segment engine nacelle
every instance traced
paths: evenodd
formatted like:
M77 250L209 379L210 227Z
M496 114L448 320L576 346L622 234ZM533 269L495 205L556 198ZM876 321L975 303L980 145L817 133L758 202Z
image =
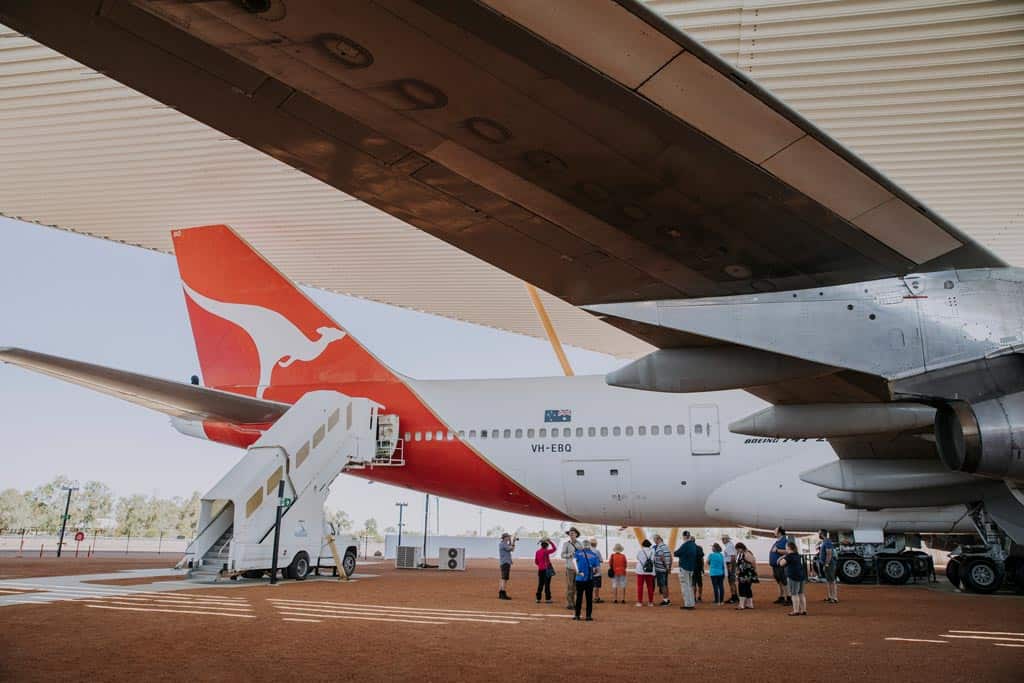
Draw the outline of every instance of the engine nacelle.
M940 457L946 466L955 471L960 471L987 477L1020 482L1024 479L1024 391L973 404L963 401L953 401L940 407L936 412L935 427L935 438Z

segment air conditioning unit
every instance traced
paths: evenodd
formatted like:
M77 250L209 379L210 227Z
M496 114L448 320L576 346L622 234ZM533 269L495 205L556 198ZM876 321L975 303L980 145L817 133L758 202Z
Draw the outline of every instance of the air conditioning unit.
M465 571L466 567L465 562L465 548L457 548L452 547L448 548L440 548L438 568L442 570L459 571Z
M417 569L422 563L422 552L421 548L412 546L398 546L396 550L396 568L401 569Z

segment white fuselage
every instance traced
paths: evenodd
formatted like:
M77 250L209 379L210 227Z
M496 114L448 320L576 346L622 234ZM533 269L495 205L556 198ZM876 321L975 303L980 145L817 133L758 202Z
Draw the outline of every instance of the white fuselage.
M636 526L737 525L764 528L780 525L795 529L880 529L896 532L948 532L966 529L963 506L876 511L848 510L842 505L818 499L820 488L800 481L799 473L834 460L835 453L826 440L780 440L748 437L731 433L726 425L766 406L763 401L741 390L678 395L609 387L601 376L455 381L407 380L411 389L451 428L453 438L465 442L497 469L568 517L589 522ZM414 449L427 435L407 431L405 448Z

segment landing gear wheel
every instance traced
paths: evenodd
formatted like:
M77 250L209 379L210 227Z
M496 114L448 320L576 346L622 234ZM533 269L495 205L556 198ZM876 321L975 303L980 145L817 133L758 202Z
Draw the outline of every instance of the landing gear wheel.
M848 584L859 584L864 580L866 571L863 563L860 559L854 558L848 558L844 559L840 559L837 569L837 578L842 582Z
M1001 585L1003 577L1003 568L991 559L982 557L968 560L963 568L962 577L965 587L972 592L987 594L994 593Z
M264 572L261 570L250 570L242 573L242 577L248 579L262 579Z
M900 559L888 559L881 562L881 577L888 583L895 585L902 585L908 582L911 574L911 568L910 564Z
M307 553L301 551L294 556L291 563L287 569L287 574L288 578L299 581L305 580L309 574L310 570L309 558Z
M945 573L947 578L953 586L959 589L962 589L962 575L961 577L962 562L959 557L948 558Z
M356 552L350 549L346 551L342 561L342 568L347 578L350 577L355 573L357 560Z

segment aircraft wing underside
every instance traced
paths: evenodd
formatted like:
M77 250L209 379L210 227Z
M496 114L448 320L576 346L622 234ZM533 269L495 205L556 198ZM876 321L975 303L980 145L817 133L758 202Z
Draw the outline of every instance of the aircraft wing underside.
M630 0L535 3L512 0L438 0L329 3L299 2L189 2L169 0L28 2L0 1L0 20L51 47L574 304L716 296L837 284L936 269L1003 265L1000 261L737 71L650 11ZM654 332L641 326L627 331L662 348L705 343L698 337Z

